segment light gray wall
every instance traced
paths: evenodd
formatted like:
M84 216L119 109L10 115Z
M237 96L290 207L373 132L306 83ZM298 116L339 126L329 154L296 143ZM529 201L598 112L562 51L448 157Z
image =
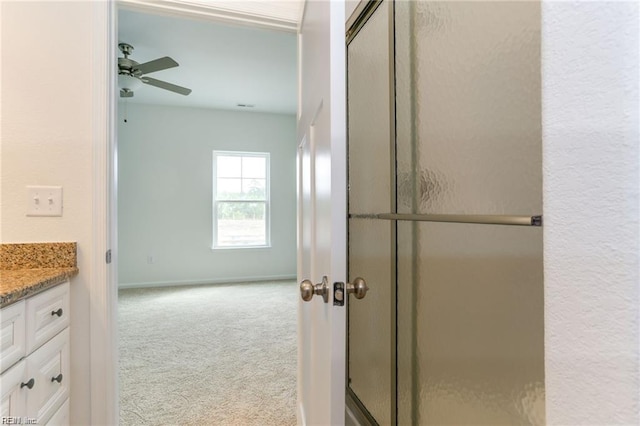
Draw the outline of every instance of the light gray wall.
M288 115L132 104L126 105L126 124L124 120L125 107L122 101L119 106L118 141L118 248L119 281L120 287L238 281L262 279L294 278L296 273L296 168L295 115ZM271 248L212 250L212 150L254 151L270 153L271 169Z

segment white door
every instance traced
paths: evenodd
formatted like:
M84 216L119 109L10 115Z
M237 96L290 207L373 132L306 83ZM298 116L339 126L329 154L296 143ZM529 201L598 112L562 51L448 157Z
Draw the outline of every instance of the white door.
M345 343L345 306L333 306L333 283L346 281L346 161L345 76L344 3L336 1L311 1L306 4L300 31L300 114L298 122L298 176L299 206L298 281L309 280L313 284L320 284L325 276L328 284L326 303L322 295L316 294L307 303L300 299L299 309L298 400L297 413L298 423L304 425L339 425L344 423L345 403Z

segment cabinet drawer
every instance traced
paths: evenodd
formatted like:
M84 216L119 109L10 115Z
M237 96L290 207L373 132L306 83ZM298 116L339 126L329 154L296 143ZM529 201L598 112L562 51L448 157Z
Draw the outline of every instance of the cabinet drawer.
M63 404L51 418L46 424L46 426L65 426L69 425L70 414L69 409L69 398Z
M26 355L25 334L25 301L20 301L0 310L1 333L0 358L0 371L3 372L19 360Z
M26 361L23 360L9 369L0 376L0 388L1 392L0 415L1 418L22 418L26 412L27 397L28 389L21 386L26 376Z
M27 401L27 412L29 417L38 419L38 423L44 423L51 417L68 397L69 393L70 377L69 344L69 329L66 328L40 348L27 357L27 377L35 379L35 386L30 391Z
M69 317L70 299L69 292L70 284L67 282L50 289L40 294L34 296L26 300L26 349L27 355L46 342L69 324Z

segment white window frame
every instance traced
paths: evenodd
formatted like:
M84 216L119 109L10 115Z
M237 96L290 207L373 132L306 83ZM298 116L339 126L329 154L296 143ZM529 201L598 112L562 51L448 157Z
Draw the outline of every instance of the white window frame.
M230 151L214 150L212 160L212 227L212 250L244 249L267 248L271 248L270 229L270 152ZM217 198L217 156L257 157L266 159L265 172L265 200L220 200L220 202L244 202L249 203L264 202L265 206L265 244L251 245L247 244L230 246L217 244L218 223L217 206L218 201Z

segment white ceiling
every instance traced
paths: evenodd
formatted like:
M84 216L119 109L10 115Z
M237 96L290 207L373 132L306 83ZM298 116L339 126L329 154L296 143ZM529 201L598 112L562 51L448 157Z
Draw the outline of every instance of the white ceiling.
M156 72L148 76L192 89L192 94L185 96L147 85L139 88L128 102L139 103L241 110L295 114L297 107L297 38L293 29L266 29L264 15L261 24L247 21L245 12L242 25L178 16L174 13L152 14L147 11L130 10L120 7L118 15L118 41L131 44L135 49L130 58L141 63L168 55L179 63L179 67ZM287 18L277 18L280 23L295 16L293 12L277 7L270 12L288 13ZM251 104L254 108L240 108L237 104ZM267 2L253 2L261 6ZM283 2L272 2L274 7Z

